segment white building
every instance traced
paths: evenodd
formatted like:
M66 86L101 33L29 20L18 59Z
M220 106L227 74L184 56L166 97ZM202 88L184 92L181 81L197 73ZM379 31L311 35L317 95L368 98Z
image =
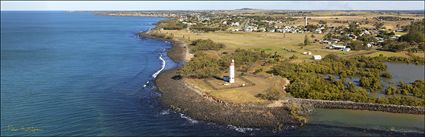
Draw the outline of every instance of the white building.
M313 59L316 60L321 60L322 59L321 55L313 55Z

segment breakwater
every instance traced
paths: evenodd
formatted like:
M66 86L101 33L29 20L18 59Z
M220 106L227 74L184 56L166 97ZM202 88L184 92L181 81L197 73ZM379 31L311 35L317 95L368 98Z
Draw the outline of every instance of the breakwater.
M400 113L419 114L425 114L425 108L423 107L411 106L398 105L384 104L366 103L362 103L349 101L335 101L323 100L303 99L297 98L293 98L288 100L289 103L297 103L306 105L310 105L316 108L340 109L350 109L361 110L380 111L396 113Z

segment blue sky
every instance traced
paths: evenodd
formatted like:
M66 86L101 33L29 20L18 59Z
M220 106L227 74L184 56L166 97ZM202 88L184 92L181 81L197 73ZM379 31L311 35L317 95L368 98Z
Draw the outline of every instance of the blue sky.
M221 10L245 8L268 9L291 10L424 10L424 1L418 1L374 1L370 2L364 1L347 1L343 2L337 1L262 1L258 2L252 1L234 1L230 2L218 1L144 1L21 1L17 2L9 1L1 1L1 11L16 10L29 10L33 11L36 10Z

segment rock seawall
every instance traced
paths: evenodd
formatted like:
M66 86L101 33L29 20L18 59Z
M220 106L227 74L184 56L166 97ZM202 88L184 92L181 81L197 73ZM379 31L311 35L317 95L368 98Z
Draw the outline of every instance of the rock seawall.
M305 99L293 98L288 100L290 102L302 104L311 105L316 108L340 109L352 109L361 110L380 111L398 113L420 114L425 114L425 108L423 107L409 106L399 105L383 104L367 103L363 103L348 101L337 101L321 100Z

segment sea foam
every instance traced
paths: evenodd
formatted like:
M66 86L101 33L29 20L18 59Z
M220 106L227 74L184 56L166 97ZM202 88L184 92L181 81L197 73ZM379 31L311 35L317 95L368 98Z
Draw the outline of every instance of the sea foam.
M193 119L189 117L184 115L185 114L180 113L180 117L185 119L189 121L190 123L194 124L198 123L198 121Z
M162 70L164 70L166 63L166 62L163 58L161 53L159 57L159 58L162 62L162 66L161 69L156 72L151 76L154 78L156 78Z

